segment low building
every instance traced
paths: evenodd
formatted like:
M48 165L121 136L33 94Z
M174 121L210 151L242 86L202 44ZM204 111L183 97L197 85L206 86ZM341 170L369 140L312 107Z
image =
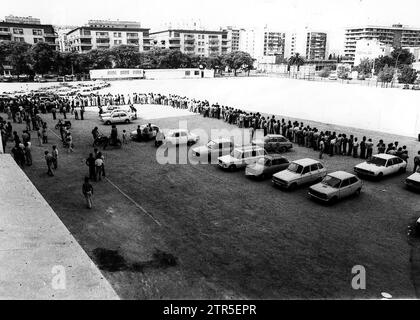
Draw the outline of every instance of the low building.
M11 41L29 43L27 44L33 45L39 42L44 42L52 46L55 50L58 49L57 35L52 25L46 24L41 24L39 19L34 18L30 17L20 17L8 16L5 20L0 22L0 41Z
M227 31L192 30L190 29L170 29L166 30L160 31L150 33L154 46L159 48L179 50L184 53L189 54L193 54L205 57L227 53L230 51L230 46Z
M81 53L89 51L93 49L109 49L121 45L130 45L136 47L139 52L150 50L151 44L150 46L149 28L142 28L139 22L121 21L90 20L86 26L78 27L72 30L66 34L66 51L75 51Z
M145 79L153 80L156 79L189 79L212 78L214 77L214 70L194 68L182 68L178 69L145 69L147 70L139 69L102 69L90 70L90 80L122 80Z
M365 39L361 39L356 42L356 46L354 60L354 66L358 66L362 60L366 59L373 60L381 56L385 56L390 55L391 51L393 50L392 46L383 43L376 39L369 40Z

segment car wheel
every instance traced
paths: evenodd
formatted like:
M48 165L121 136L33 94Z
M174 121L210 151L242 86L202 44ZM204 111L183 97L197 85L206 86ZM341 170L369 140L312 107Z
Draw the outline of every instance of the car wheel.
M330 199L329 203L332 204L334 204L338 202L338 198L339 197L335 196L334 197Z
M107 121L106 120L105 125L110 125L112 123L109 121Z
M359 196L361 192L361 188L358 188L355 193L356 196Z
M229 171L231 171L232 172L236 170L236 165L231 165L228 167Z
M377 179L380 180L383 178L383 173L381 172L377 175Z
M293 191L297 189L297 183L292 183L288 188L289 191Z
M259 178L261 179L259 180L265 180L266 178L266 177L265 173L262 173Z
M406 171L406 167L402 167L399 169L399 173L405 173Z
M127 118L125 121L126 124L129 124L130 122L129 118L128 120Z
M281 147L280 150L281 153L283 153L287 151L287 148L285 147Z

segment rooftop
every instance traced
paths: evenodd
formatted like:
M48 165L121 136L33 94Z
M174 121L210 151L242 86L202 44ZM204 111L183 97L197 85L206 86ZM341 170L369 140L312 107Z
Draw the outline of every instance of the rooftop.
M303 158L305 159L301 159L293 161L293 162L302 166L306 166L311 165L317 163L319 163L319 161L313 159L307 158Z
M336 178L341 180L346 179L352 177L356 176L355 175L344 171L338 171L330 173L328 175Z

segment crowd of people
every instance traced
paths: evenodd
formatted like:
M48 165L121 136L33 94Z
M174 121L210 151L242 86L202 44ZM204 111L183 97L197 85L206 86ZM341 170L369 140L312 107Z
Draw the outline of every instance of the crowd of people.
M385 143L382 139L375 143L370 137L357 137L353 134L321 130L314 126L306 125L302 122L280 119L275 116L266 116L256 112L250 112L218 104L211 104L206 100L192 99L174 94L167 95L150 93L144 94L135 93L126 96L119 94L93 94L86 96L78 95L61 97L57 96L45 99L35 95L27 95L15 98L0 100L0 112L6 113L6 118L0 117L0 128L4 153L9 142L14 143L10 151L18 165L22 168L32 165L32 132L36 132L39 147L49 144L48 135L48 125L40 115L51 112L53 121L57 119L57 113L61 115L56 127L59 131L62 144L68 153L73 152L73 138L71 132L71 123L65 119L70 116L74 116L74 120L84 120L85 107L103 107L113 105L128 105L135 111L134 104L149 104L164 105L179 109L185 109L203 116L220 120L240 128L248 128L252 139L255 135L256 130L262 130L264 135L273 134L280 134L297 144L317 151L321 160L325 154L331 156L348 156L369 160L375 152L393 154L408 162L408 150L406 146L400 146L398 141ZM82 192L86 199L88 209L92 207L93 186L88 181L99 181L105 176L104 155L95 148L85 162L89 169L89 174L84 181ZM51 150L44 150L44 156L47 166L47 172L48 176L54 176L54 171L58 169L58 158L59 152L56 145L52 145ZM146 130L151 130L150 124L142 128L138 125L137 132L139 138L148 136ZM414 171L420 170L420 150L414 158ZM111 142L118 140L118 132L113 124L110 138ZM25 126L20 136L14 128L14 124L24 124ZM128 143L129 134L123 129L122 144ZM92 132L94 139L98 137L99 133L96 127Z

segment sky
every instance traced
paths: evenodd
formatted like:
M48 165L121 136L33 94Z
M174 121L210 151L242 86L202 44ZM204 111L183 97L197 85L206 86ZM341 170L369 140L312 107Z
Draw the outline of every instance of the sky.
M164 27L169 23L174 27L184 24L196 22L208 29L219 29L219 26L234 26L244 28L262 28L266 25L275 31L286 32L306 28L328 32L330 47L330 51L339 52L343 49L344 39L344 29L349 26L370 24L377 25L388 25L399 23L420 28L420 0L401 0L397 1L383 0L210 0L68 0L18 0L16 1L4 1L0 8L0 18L10 14L20 16L31 16L40 18L42 23L58 25L72 25L77 26L86 24L89 19L105 19L139 21L143 27L151 28L153 32Z

